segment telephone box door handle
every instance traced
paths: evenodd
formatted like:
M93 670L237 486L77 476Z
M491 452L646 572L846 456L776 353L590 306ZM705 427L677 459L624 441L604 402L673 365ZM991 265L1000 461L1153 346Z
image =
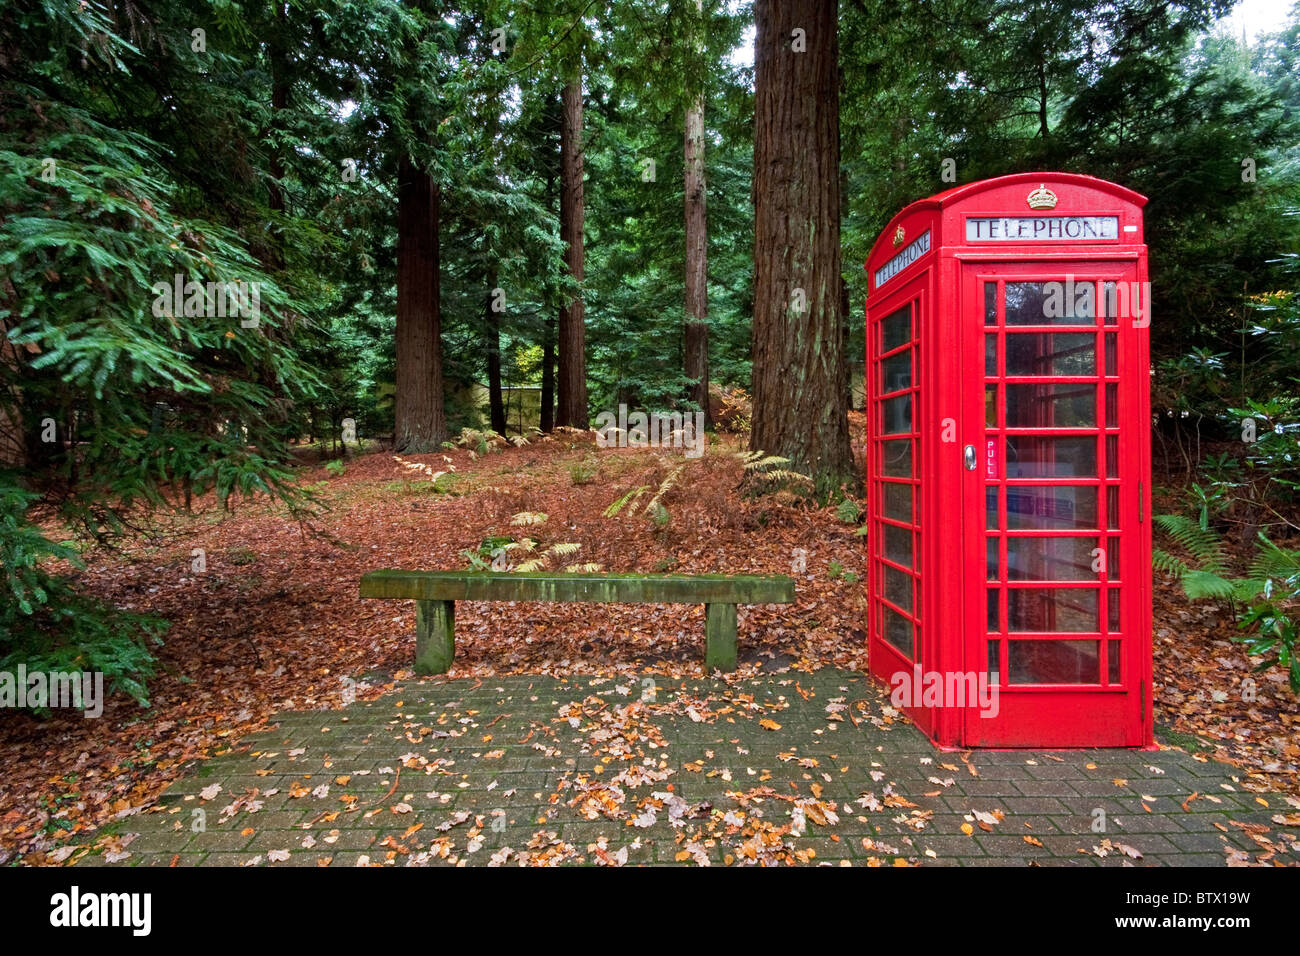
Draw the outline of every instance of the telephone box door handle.
M972 471L976 468L976 455L974 446L971 444L967 444L964 449L964 464L966 469Z

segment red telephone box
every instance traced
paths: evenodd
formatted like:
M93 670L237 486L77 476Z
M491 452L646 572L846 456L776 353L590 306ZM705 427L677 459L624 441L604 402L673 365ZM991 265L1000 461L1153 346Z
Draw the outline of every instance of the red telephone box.
M1148 747L1153 741L1150 540L1149 284L1141 212L1146 197L1112 183L1079 174L1015 174L962 186L912 204L895 216L871 249L866 310L868 433L870 663L872 672L890 685L891 697L938 745L950 747Z

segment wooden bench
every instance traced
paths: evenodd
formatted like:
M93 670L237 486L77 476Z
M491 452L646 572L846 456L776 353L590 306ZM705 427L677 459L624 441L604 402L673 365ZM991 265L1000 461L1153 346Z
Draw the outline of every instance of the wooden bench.
M706 666L728 672L736 668L737 604L794 603L795 597L794 579L783 576L595 574L469 572L380 570L363 574L360 587L361 598L412 599L417 602L415 672L425 675L448 672L454 658L454 609L456 600L481 601L648 603L704 604L706 608Z

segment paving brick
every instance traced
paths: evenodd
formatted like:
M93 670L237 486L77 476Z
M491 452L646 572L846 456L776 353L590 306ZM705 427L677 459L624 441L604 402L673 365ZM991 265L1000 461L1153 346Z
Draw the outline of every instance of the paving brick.
M733 681L656 679L655 700L640 701L640 678L502 676L482 684L454 679L415 680L344 711L285 712L275 726L244 739L175 782L157 803L173 812L149 813L126 823L135 838L125 865L196 865L353 866L363 857L379 865L484 865L507 847L538 862L556 838L570 847L562 862L592 864L590 846L603 836L611 853L627 849L628 864L674 865L687 840L700 839L712 864L719 865L759 828L771 828L773 847L814 851L811 864L911 861L925 865L1221 866L1230 847L1254 859L1264 851L1229 821L1266 823L1285 803L1271 795L1265 808L1232 777L1240 770L1173 750L977 751L965 757L938 751L910 723L872 724L888 697L864 675L828 669L811 674L775 674ZM793 802L817 796L839 819L820 826L810 812L804 836L790 836ZM666 779L608 791L619 771L638 771L647 758L672 770ZM867 702L858 722L826 720L825 704L833 698ZM1007 816L992 832L961 833L964 815L998 809ZM626 825L654 792L669 793L673 795L645 828ZM219 824L220 810L255 791L262 807ZM590 796L606 794L596 820L585 819L575 786L582 776ZM856 801L865 792L883 801L887 787L913 805L867 810ZM1140 849L1142 860L1092 854L1105 838ZM668 821L676 798L698 807L680 829ZM208 812L209 832L192 834L187 826L198 807ZM686 715L683 694L704 714L731 713L697 722ZM475 852L468 852L469 832L481 816L485 825ZM1092 833L1096 807L1106 811L1106 833ZM575 730L565 718L573 703L585 706ZM289 860L272 864L265 855L272 849L288 849ZM200 801L196 795L214 783L222 786L214 800ZM431 844L451 847L447 860L428 852ZM328 785L325 797L293 793ZM1277 862L1300 862L1284 845ZM782 726L774 732L757 724L766 717ZM412 853L379 845L387 837ZM705 772L693 773L685 766L699 759ZM81 865L104 865L101 853ZM412 753L429 763L402 763Z

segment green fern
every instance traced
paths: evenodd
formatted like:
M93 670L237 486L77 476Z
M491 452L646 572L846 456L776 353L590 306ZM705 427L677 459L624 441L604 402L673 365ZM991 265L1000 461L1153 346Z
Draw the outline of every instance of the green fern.
M628 514L635 514L636 508L635 502L643 494L649 490L649 486L642 485L633 489L610 505L604 512L605 517L616 517L624 507L630 506Z
M1208 526L1204 520L1196 520L1183 515L1155 515L1152 520L1172 538L1178 546L1191 553L1200 570L1220 575L1226 573L1228 561L1226 551L1220 534Z

